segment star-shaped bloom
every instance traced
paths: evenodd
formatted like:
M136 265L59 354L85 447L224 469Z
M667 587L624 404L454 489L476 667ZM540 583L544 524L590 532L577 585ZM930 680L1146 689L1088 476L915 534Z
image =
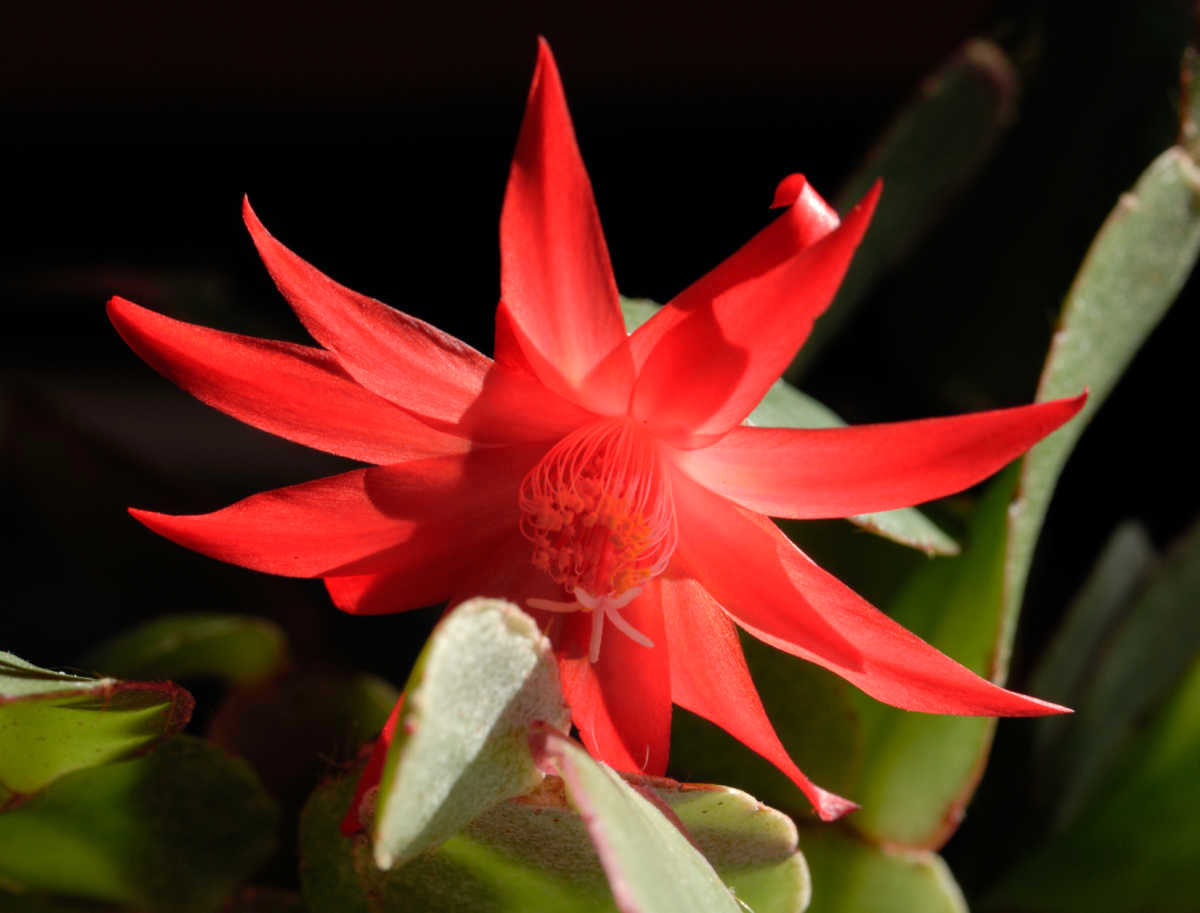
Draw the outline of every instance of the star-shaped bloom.
M228 562L274 574L322 578L336 606L353 614L389 613L479 595L510 598L538 617L554 643L574 723L592 754L623 770L665 772L673 703L712 721L786 772L827 820L855 806L809 782L781 746L748 673L734 625L781 650L825 667L883 702L911 710L949 714L1038 715L1063 709L1004 689L974 674L895 623L809 559L767 518L828 519L903 507L960 491L998 470L1079 411L1084 397L947 418L822 430L749 427L742 422L782 372L832 298L872 215L879 186L841 221L800 175L784 180L775 199L784 212L745 245L627 336L601 227L552 56L542 41L501 215L501 289L493 360L432 326L335 283L275 240L246 204L245 222L274 280L320 348L241 336L178 322L117 298L110 301L110 317L127 343L153 367L200 399L245 422L288 439L373 465L247 498L215 513L191 516L131 511L145 525L181 545Z

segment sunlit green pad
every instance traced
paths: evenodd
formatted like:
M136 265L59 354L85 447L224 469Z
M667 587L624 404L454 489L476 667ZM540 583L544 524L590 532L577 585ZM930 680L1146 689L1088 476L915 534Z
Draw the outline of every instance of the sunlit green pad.
M474 599L458 607L440 623L421 654L406 687L406 703L382 774L375 825L375 858L382 869L401 863L452 836L493 804L532 789L543 777L535 764L528 743L529 726L536 721L563 729L570 723L549 641L540 633L534 621L510 603L492 599Z
M1128 194L1123 195L1098 232L1069 291L1038 390L1039 402L1073 394L1087 386L1090 397L1081 413L1031 451L1023 460L1019 497L1010 513L1004 625L999 647L997 670L1003 675L1033 549L1060 472L1088 422L1103 403L1139 347L1168 310L1191 271L1200 250L1200 168L1181 147L1171 147L1151 163Z
M707 911L714 913L739 913L736 900L695 846L663 815L662 810L620 778L611 768L593 761L582 748L559 736L548 739L548 750L557 763L572 806L580 813L609 880L609 885L619 908L628 913L653 913Z
M39 893L72 895L125 904L154 913L201 913L218 910L237 886L266 859L275 844L277 809L246 764L199 740L177 735L143 757L70 773L15 808L0 814L0 884Z
M217 678L236 685L251 685L265 680L280 671L287 661L287 642L282 630L269 620L248 616L217 614L191 614L165 617L149 621L106 642L88 653L81 662L84 666L105 674L138 679L162 679Z
M884 179L884 191L878 208L832 305L815 324L810 340L800 352L793 370L809 364L881 278L919 244L983 167L996 144L1012 121L1019 89L1017 73L1002 49L990 41L974 38L923 83L918 96L899 112L889 129L837 196L837 209L844 213L858 201L878 178Z
M833 411L793 387L785 381L778 380L747 419L750 424L765 427L816 428L838 427L846 425ZM956 554L959 546L923 514L911 507L895 510L861 515L847 519L862 528L902 544L933 554ZM627 330L631 332L651 317L659 306L650 300L621 298L621 302Z
M864 843L834 827L805 827L800 830L800 846L811 866L814 887L810 913L967 913L967 905L957 884L940 856L927 851L887 850Z
M9 653L0 653L0 789L19 794L31 794L66 773L128 757L183 728L190 716L194 702L186 691L170 683L147 683L88 678L39 668Z
M1200 660L1194 660L1167 704L1144 731L1126 745L1119 764L1068 828L1054 835L1047 844L1036 850L989 896L980 908L1008 913L1127 913L1134 910L1160 913L1192 913L1200 896L1200 871L1195 852L1200 843L1200 786L1196 777L1200 766Z
M305 898L313 913L351 913L420 910L430 913L522 913L545 910L557 913L609 913L618 909L582 818L568 805L566 789L558 777L548 777L533 794L495 806L460 834L404 866L383 873L373 866L367 837L342 838L336 827L354 790L353 776L326 784L310 800L301 823L301 872ZM722 880L755 913L800 913L808 902L809 880L803 857L796 852L795 830L791 820L738 791L721 787L700 789L652 780L656 794L672 808ZM657 829L670 824L662 817L646 837L660 854L659 840L666 838L676 849L681 838L673 829L659 834ZM662 886L675 888L667 860L656 855L647 862ZM668 905L625 908L655 913L660 910L706 913L715 907L695 904L686 908L669 899ZM637 827L640 817L618 820L619 827ZM729 909L725 894L717 893L717 909Z

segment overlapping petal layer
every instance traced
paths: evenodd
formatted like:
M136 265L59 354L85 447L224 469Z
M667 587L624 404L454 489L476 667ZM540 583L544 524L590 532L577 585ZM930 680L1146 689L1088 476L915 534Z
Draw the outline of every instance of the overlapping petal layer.
M759 276L786 261L825 236L840 224L837 215L801 174L796 174L784 179L777 188L774 206L784 207L784 211L734 253L670 301L667 306L633 333L629 341L636 368L640 371L650 353L666 332L683 320L691 309L704 306L735 286Z
M661 336L647 355L632 396L631 414L678 447L708 446L744 419L785 369L808 334L814 321L829 305L871 217L880 192L878 183L837 228L789 259L720 291L714 298L687 295L682 304L669 304L646 323L648 333ZM658 320L670 324L664 332L651 326Z
M174 320L120 298L110 300L107 314L123 338L148 364L200 400L252 426L311 447L366 462L387 463L466 451L470 443L458 435L434 429L353 381L330 354L323 350L218 331Z
M515 528L512 506L521 479L540 454L540 446L495 448L364 469L259 494L207 515L174 516L133 509L135 518L172 541L215 558L265 572L298 577L358 575L408 570L416 579L431 569L427 561L439 555L457 556L459 570L473 561L472 547L499 531Z
M476 400L491 360L463 342L426 323L340 285L278 242L263 226L246 199L243 208L244 220L253 240L274 281L315 340L336 357L346 372L367 389L420 416L454 423Z

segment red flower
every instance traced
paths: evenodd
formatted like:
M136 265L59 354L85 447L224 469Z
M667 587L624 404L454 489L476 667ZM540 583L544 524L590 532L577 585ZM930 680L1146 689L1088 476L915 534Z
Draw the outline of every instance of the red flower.
M885 703L912 710L952 714L1037 715L1063 709L985 681L903 629L809 560L766 517L830 518L898 508L959 491L1001 468L1077 412L1085 397L950 418L827 430L757 428L741 424L791 358L833 295L873 212L878 186L842 222L800 175L783 181L775 204L787 206L778 219L627 337L589 179L581 162L554 61L543 41L507 187L501 222L501 292L493 361L433 327L340 286L276 242L246 204L245 220L267 268L321 349L240 336L173 321L118 298L110 301L110 316L122 336L148 363L194 395L244 422L304 444L376 465L247 498L216 513L186 517L132 510L150 529L203 554L269 573L323 578L335 604L351 614L393 612L476 595L507 596L538 615L557 647L565 692L582 738L593 754L620 769L662 774L667 763L672 702L709 719L781 768L829 820L855 806L809 782L781 747L748 674L734 623L775 647L825 667Z

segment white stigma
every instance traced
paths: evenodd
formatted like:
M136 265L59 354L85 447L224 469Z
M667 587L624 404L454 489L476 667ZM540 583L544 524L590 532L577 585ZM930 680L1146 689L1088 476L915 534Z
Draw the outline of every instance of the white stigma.
M578 586L573 589L575 600L570 602L533 598L526 599L527 605L537 610L561 613L580 611L592 611L592 626L589 647L589 661L595 663L599 658L604 622L606 618L620 631L642 647L653 648L654 643L625 619L619 612L641 593L643 587L635 587L616 596L594 596Z

